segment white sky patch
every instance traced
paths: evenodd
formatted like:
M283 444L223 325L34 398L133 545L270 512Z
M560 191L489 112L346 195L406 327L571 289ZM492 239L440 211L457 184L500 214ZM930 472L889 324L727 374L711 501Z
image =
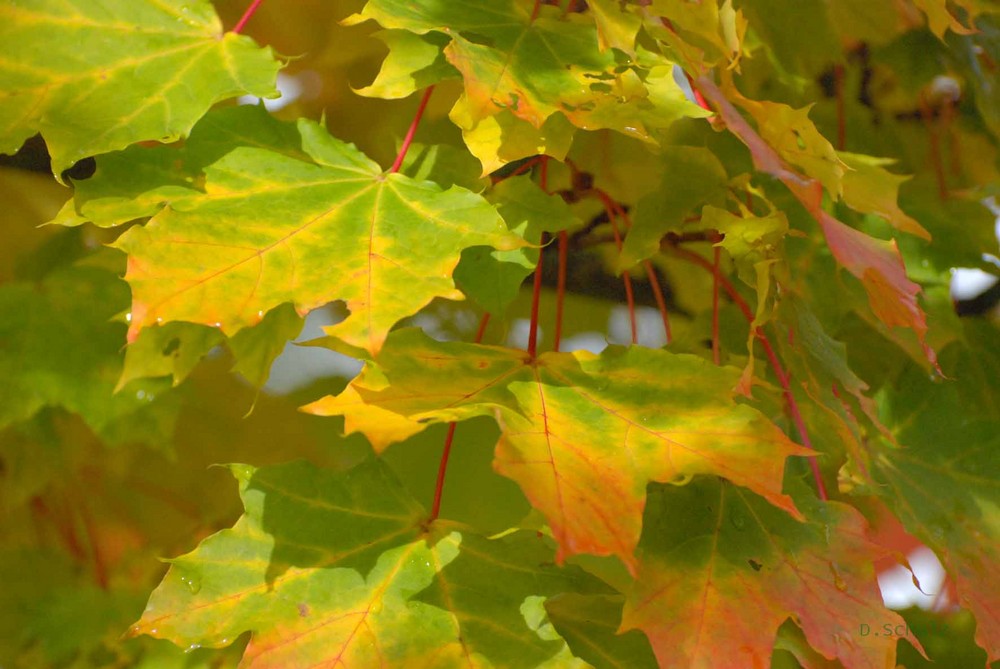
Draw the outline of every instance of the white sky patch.
M934 553L925 547L920 547L907 557L914 574L902 566L898 565L879 574L878 580L885 605L892 609L904 609L915 605L925 609L930 609L944 584L945 572ZM917 577L920 584L920 590L913 583L913 575Z

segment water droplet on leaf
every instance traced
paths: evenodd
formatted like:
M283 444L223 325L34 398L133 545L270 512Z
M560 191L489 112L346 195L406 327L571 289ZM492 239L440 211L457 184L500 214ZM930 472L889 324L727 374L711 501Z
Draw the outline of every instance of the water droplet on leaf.
M185 584L192 593L192 594L196 594L200 591L201 587L201 583L199 578L184 575L180 577L181 582Z

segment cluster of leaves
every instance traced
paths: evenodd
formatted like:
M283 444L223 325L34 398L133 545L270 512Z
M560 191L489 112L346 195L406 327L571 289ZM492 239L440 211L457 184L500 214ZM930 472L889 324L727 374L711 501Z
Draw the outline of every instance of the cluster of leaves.
M6 666L687 667L923 667L929 657L949 666L982 666L1000 659L998 434L1000 357L995 323L957 318L948 291L952 267L980 267L997 246L987 199L998 193L1000 26L995 6L983 0L809 3L780 0L385 0L248 4L189 0L0 0L0 149L22 163L38 133L52 161L48 177L0 167L8 243L0 259L0 504L3 515L0 665ZM365 362L354 380L323 382L284 398L261 393L275 357L301 332L303 315L337 302L346 316L308 344ZM875 574L920 544L932 549L948 572L935 615L886 609ZM275 116L260 106L234 106L236 96L274 97L281 68L319 76L321 87ZM565 352L570 337L602 326L617 299L628 305L632 345ZM667 345L640 346L636 312L655 303ZM511 323L528 319L528 346L516 346ZM154 557L176 554L164 576Z

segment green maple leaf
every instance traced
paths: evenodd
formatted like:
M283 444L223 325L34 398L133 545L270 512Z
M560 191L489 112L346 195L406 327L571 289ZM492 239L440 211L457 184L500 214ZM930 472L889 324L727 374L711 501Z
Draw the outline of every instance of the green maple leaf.
M534 270L538 260L538 251L534 249L519 249L508 251L499 251L486 247L474 247L463 252L462 258L454 273L456 282L465 295L491 314L502 315L517 295L525 278ZM561 197L544 193L528 176L509 178L496 185L490 192L490 199L497 204L498 210L510 229L529 242L536 244L540 242L542 230L550 232L570 228L579 222Z
M52 157L52 171L57 174L81 158L118 149L142 140L172 141L186 134L200 117L217 101L245 94L275 96L274 80L280 64L274 60L269 49L258 48L251 39L224 31L208 0L173 3L130 2L96 3L85 0L37 0L30 3L5 2L0 7L0 41L6 46L0 69L0 152L15 151L27 137L41 131Z
M705 112L688 100L672 77L672 63L660 59L652 68L619 67L612 52L600 50L597 29L590 18L571 15L560 18L557 9L542 6L540 15L532 20L532 2L516 0L464 2L460 12L444 3L427 0L418 3L395 0L372 0L349 23L375 19L384 27L424 34L432 31L448 34L452 41L443 49L449 61L462 75L465 87L461 114L469 130L484 119L506 110L539 129L552 114L561 113L575 125L587 129L610 128L649 141L653 129L666 127L679 118L705 116Z
M791 514L798 514L789 498L780 492L785 458L805 453L756 410L729 399L739 371L716 367L696 357L640 348L610 348L598 357L585 352L543 354L534 363L521 351L488 346L434 342L417 330L400 330L352 387L351 403L335 398L310 405L310 410L329 414L341 412L376 440L382 439L371 409L359 408L359 418L352 416L358 398L378 411L392 411L412 421L455 421L475 415L496 415L502 432L495 454L494 469L518 482L530 501L546 518L559 544L559 559L579 553L617 556L634 567L633 551L639 537L648 481L684 483L697 474L716 474L752 489Z
M74 183L73 197L51 223L74 226L89 222L101 227L111 227L154 215L172 202L203 193L204 169L238 147L268 149L289 157L311 162L312 158L301 148L302 138L296 124L276 121L262 106L247 106L213 109L196 124L182 146L131 146L123 150L99 156L96 160L96 170L91 178Z
M359 95L389 99L399 99L445 80L459 77L459 72L447 62L443 50L449 40L446 36L439 33L429 33L425 35L419 35L403 30L387 30L373 35L386 44L390 50L376 78L370 85L355 90Z
M659 165L660 183L658 190L638 200L632 220L632 225L625 239L618 263L618 270L625 270L640 261L659 253L661 239L668 231L681 231L684 226L684 218L706 202L722 206L726 200L727 173L719 159L706 148L681 146L667 147Z
M640 17L624 9L618 0L594 0L588 3L589 10L593 13L598 35L599 45L602 50L614 48L630 55L635 55L635 41L642 22Z
M843 199L849 206L857 211L874 213L882 217L897 229L930 241L930 234L921 224L901 210L897 202L898 191L901 183L906 181L910 178L893 174L882 168L896 161L838 151L838 155L849 169L843 176Z
M994 454L1000 445L995 428L1000 422L996 387L1000 366L996 343L996 328L984 323L967 323L965 331L965 347L956 344L945 349L944 366L958 379L941 388L919 370L910 370L897 381L897 388L883 392L881 406L900 445L896 447L883 441L873 454L872 467L876 485L870 490L884 499L908 530L933 549L956 584L960 603L974 613L977 620L976 641L988 652L990 662L1000 658L1000 617L997 613L996 593L1000 591L1000 579L994 566L1000 559L1000 508L1000 462Z
M139 439L146 441L169 438L174 409L150 405L156 396L167 392L170 386L156 381L136 383L126 393L112 394L122 366L121 346L126 325L115 318L128 304L127 286L117 276L121 263L120 256L106 252L102 257L108 267L93 259L53 271L39 282L10 282L0 287L0 375L4 380L0 387L0 427L27 419L45 406L61 407L80 415L93 430L111 442ZM79 345L66 346L67 339ZM158 418L151 420L148 411Z
M784 104L767 101L755 101L742 97L731 88L736 102L752 116L757 124L757 130L763 140L788 162L802 169L806 175L820 182L835 199L843 194L843 180L847 167L828 140L818 131L808 116L810 108L796 109Z
M718 480L702 479L680 489L661 487L651 493L640 550L640 571L624 608L622 630L641 628L647 635L662 666L695 669L725 666L768 666L779 627L790 617L803 631L808 642L827 659L838 659L846 669L894 666L896 640L889 636L859 639L859 625L903 624L903 619L883 606L872 563L882 552L866 538L866 522L856 510L841 503L796 500L809 520L800 524L753 495Z
M301 149L296 145L281 153L269 148L237 146L204 169L204 192L193 190L178 194L144 226L130 229L114 244L130 254L126 279L133 289L130 340L144 327L161 321L182 320L215 326L230 334L260 321L267 310L288 301L301 313L337 299L346 300L352 316L329 331L353 345L376 352L395 321L416 312L435 297L461 298L450 277L464 247L485 245L510 249L525 243L506 230L495 209L479 196L454 186L445 192L431 182L419 182L399 174L383 174L378 166L354 148L329 136L319 125L304 120L299 123ZM300 160L298 151L307 152L313 161Z
M562 591L607 592L607 588L577 569L559 569L551 564L551 549L533 533L520 532L494 541L442 528L429 532L421 526L424 512L380 461L370 459L349 471L329 473L302 462L259 470L242 464L230 467L239 482L246 513L234 526L207 539L193 552L172 560L170 569L130 634L149 634L188 647L226 645L246 630L253 631L241 667L294 667L330 663L348 666L412 667L582 667L544 618L543 602Z

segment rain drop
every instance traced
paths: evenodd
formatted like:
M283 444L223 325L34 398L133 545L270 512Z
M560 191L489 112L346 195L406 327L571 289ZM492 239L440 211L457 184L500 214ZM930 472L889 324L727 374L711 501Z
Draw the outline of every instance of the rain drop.
M735 511L730 514L730 522L736 529L741 530L745 529L746 523L746 518L741 512Z
M192 593L192 594L196 594L200 591L201 587L200 579L195 578L187 576L181 576L180 578L181 582L185 584Z
M132 320L132 314L133 313L129 312L125 315L125 320L130 323Z
M192 644L183 651L186 653L190 653L201 648L201 644Z
M145 391L143 390L138 390L136 394L137 399L141 400L145 399L146 395Z

